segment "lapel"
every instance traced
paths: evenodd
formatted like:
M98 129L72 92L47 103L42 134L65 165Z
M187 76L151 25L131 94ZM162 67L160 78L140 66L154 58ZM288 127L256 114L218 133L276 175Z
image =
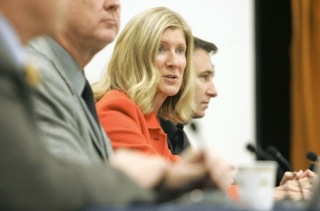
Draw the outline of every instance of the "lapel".
M89 123L89 125L88 129L90 133L91 139L93 142L97 150L103 159L106 160L108 156L107 155L107 149L105 143L106 142L105 138L102 133L101 128L94 119L82 98L74 88L67 77L63 68L56 55L52 50L51 42L55 42L50 38L42 38L37 40L37 50L47 57L52 63L59 74L63 80L67 85L69 90L72 94L74 96L76 96L78 102L74 102L77 103L81 102L80 103L83 110Z

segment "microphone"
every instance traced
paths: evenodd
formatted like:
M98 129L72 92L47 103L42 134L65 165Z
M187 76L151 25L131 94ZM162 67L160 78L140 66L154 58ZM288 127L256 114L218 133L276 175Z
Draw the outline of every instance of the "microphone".
M307 159L313 162L320 162L320 159L316 153L309 151L306 156ZM309 169L314 172L316 172L318 167L318 165L314 163L312 163L309 165Z
M194 133L198 133L198 128L196 123L195 122L191 122L190 125L191 128Z
M286 171L294 171L292 166L291 165L287 160L287 159L284 158L277 148L273 146L269 146L267 149L267 152L269 152L279 164L280 165L281 165L285 172Z
M251 144L250 143L246 145L247 150L248 150L256 155L257 160L263 160L268 161L268 160L272 161L276 161L279 165L279 161L275 160L275 158L267 152L261 148L257 145L257 147L255 147ZM276 178L275 185L280 183L281 180L283 176L284 172L282 168L278 165Z
M317 165L313 163L312 162L309 166L309 170L310 170L314 172L316 172L317 168Z
M190 126L191 131L195 136L196 140L193 140L193 142L190 138L189 140L190 144L195 147L201 149L206 148L207 146L205 139L202 135L202 134L196 122L193 121L189 123L188 126Z
M309 151L306 156L307 159L314 162L319 162L320 160L317 154L313 152Z
M270 154L266 152L258 146L256 147L255 148L252 144L248 143L246 147L249 151L255 154L258 160L274 160L274 159Z

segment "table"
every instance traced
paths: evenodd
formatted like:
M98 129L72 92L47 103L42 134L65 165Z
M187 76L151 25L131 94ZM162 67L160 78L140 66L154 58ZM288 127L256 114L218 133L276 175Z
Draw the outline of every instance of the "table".
M165 203L157 204L145 204L125 206L111 206L89 207L83 210L88 211L213 211L242 211L249 210L238 203L231 200L219 191L210 191L203 191L202 198L195 199L190 193L185 194L177 199ZM281 201L275 202L273 211L300 211L305 210L306 201L301 201L295 202L291 200L287 199Z

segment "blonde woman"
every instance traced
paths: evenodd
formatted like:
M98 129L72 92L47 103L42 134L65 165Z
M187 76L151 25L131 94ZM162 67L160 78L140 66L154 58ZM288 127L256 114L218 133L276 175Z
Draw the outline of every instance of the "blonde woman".
M193 38L191 30L183 18L175 12L163 7L158 7L147 10L133 17L123 30L118 39L106 73L102 79L93 86L99 120L112 142L114 149L123 148L129 148L150 154L160 155L171 161L175 161L180 159L177 155L173 155L168 147L167 136L160 127L158 117L178 122L185 123L190 121L194 112L193 91L194 79L192 67Z

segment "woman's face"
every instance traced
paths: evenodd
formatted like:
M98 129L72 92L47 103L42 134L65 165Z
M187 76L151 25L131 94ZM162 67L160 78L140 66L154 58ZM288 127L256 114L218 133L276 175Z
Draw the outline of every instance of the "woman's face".
M161 80L158 89L157 95L163 97L164 100L166 97L176 95L180 89L182 84L184 71L186 66L186 54L187 46L185 37L184 32L180 29L166 29L162 35L160 39L160 45L159 45L155 60L155 64L160 72L161 76Z

